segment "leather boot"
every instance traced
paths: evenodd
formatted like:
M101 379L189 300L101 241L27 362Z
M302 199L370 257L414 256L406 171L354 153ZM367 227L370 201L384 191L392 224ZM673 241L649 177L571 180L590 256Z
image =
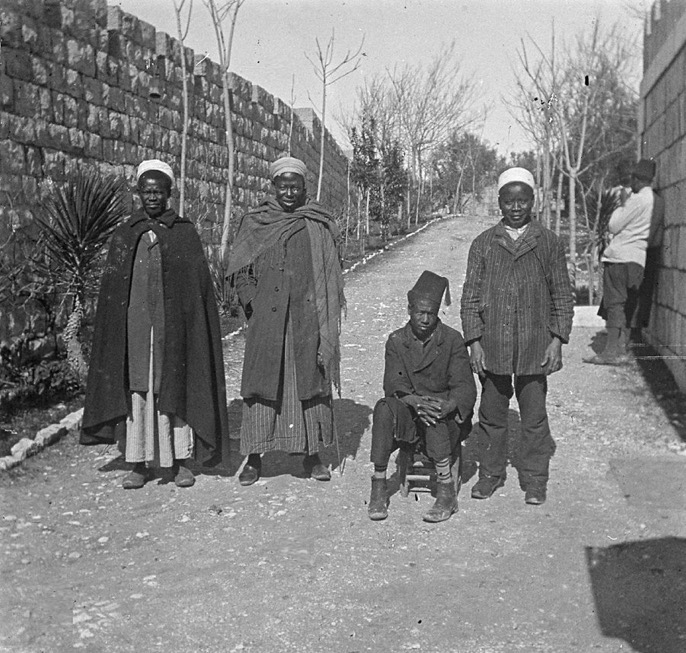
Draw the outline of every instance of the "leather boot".
M372 481L371 494L368 506L368 515L371 520L378 521L386 519L388 515L387 508L388 504L387 487L387 482L386 478L374 478L373 476Z
M456 488L453 480L451 478L450 482L437 482L436 501L432 507L423 517L423 521L434 523L444 521L450 518L453 513L457 512L458 506Z

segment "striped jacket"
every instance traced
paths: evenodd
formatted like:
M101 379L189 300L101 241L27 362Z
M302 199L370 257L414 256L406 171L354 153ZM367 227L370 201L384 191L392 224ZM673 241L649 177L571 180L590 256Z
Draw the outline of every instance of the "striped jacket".
M480 234L471 245L461 303L461 319L466 343L480 340L485 353L487 369L493 374L520 375L541 374L541 362L553 336L558 336L564 343L568 342L573 318L573 294L567 271L564 245L554 233L533 220L524 234L515 242L500 223Z

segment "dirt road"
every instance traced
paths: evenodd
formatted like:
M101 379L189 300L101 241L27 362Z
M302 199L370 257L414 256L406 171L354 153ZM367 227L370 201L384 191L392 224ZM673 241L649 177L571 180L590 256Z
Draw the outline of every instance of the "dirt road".
M343 398L336 403L341 455L333 447L322 457L335 471L329 484L303 478L299 457L265 456L262 479L254 487L240 487L233 468L229 474L203 474L192 489L180 489L161 478L134 492L119 488L125 469L114 450L80 447L70 437L0 478L1 501L0 651L53 653L74 650L111 653L138 651L217 652L447 652L470 653L628 651L682 653L686 650L686 488L686 459L671 452L684 432L661 410L636 362L621 368L596 368L583 363L597 329L576 327L570 345L564 348L565 368L550 379L549 414L558 450L553 458L548 502L540 507L525 505L513 469L505 486L486 502L469 498L472 478L460 492L460 512L444 524L428 525L420 517L433 500L427 493L392 496L388 520L374 524L366 516L370 472L370 412L381 391L383 346L388 333L406 321L405 293L425 267L450 278L454 302L442 319L459 329L459 299L469 243L487 224L471 217L441 221L347 275L348 316L343 329ZM232 432L237 437L240 414L239 384L242 341L239 335L226 346ZM477 459L478 432L466 443L467 458ZM516 460L517 405L512 403L513 452Z

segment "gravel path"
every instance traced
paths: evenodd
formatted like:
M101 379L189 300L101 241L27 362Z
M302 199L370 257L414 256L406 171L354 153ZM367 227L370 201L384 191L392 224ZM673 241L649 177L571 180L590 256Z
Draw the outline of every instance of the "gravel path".
M181 490L163 479L133 493L119 489L125 469L112 449L81 448L69 437L0 478L2 517L0 524L0 651L33 652L174 650L180 652L447 652L470 653L628 651L683 653L686 649L686 518L686 459L671 452L679 446L679 429L662 410L635 362L622 368L597 368L582 363L597 329L575 328L570 345L564 348L565 368L550 379L549 410L557 451L552 463L548 502L540 507L526 506L513 469L506 485L487 502L469 499L470 480L460 494L460 512L444 524L428 525L420 517L433 500L428 493L394 494L387 521L373 524L365 514L370 482L370 412L381 391L383 346L388 333L406 321L405 293L425 267L450 278L454 302L442 318L459 329L459 299L469 243L487 224L471 217L441 221L347 275L348 315L343 327L343 398L337 402L340 458L334 446L321 457L335 470L330 484L302 478L300 458L276 454L265 457L262 480L247 489L237 483L238 456L230 475L202 475L193 489ZM226 345L231 425L236 436L240 416L239 385L242 339L239 334ZM467 459L477 459L478 432L466 444ZM516 460L517 405L512 403L513 452Z

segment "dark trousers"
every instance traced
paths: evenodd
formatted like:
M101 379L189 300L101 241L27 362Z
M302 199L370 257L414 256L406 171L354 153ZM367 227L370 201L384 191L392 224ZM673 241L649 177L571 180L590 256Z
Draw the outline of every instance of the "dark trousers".
M639 291L644 274L644 268L636 263L605 263L603 275L603 292L602 305L605 312L603 316L606 320L608 327L623 329L629 328L638 303Z
M393 397L387 397L378 401L374 409L372 429L372 438L370 459L375 465L386 466L393 451L403 443L412 446L416 445L420 438L424 439L427 456L434 462L448 458L460 440L460 426L450 417L440 421L434 426L426 426L416 418L411 409L403 402Z
M514 392L517 398L520 413L522 434L518 468L521 486L525 488L530 484L547 482L549 473L549 461L554 451L555 447L550 431L546 409L547 377L543 375L514 376ZM512 376L506 375L496 375L487 373L482 382L482 392L479 410L480 425L486 436L486 442L480 457L480 476L491 476L506 477L506 471L508 447L507 442L509 402L513 394Z

